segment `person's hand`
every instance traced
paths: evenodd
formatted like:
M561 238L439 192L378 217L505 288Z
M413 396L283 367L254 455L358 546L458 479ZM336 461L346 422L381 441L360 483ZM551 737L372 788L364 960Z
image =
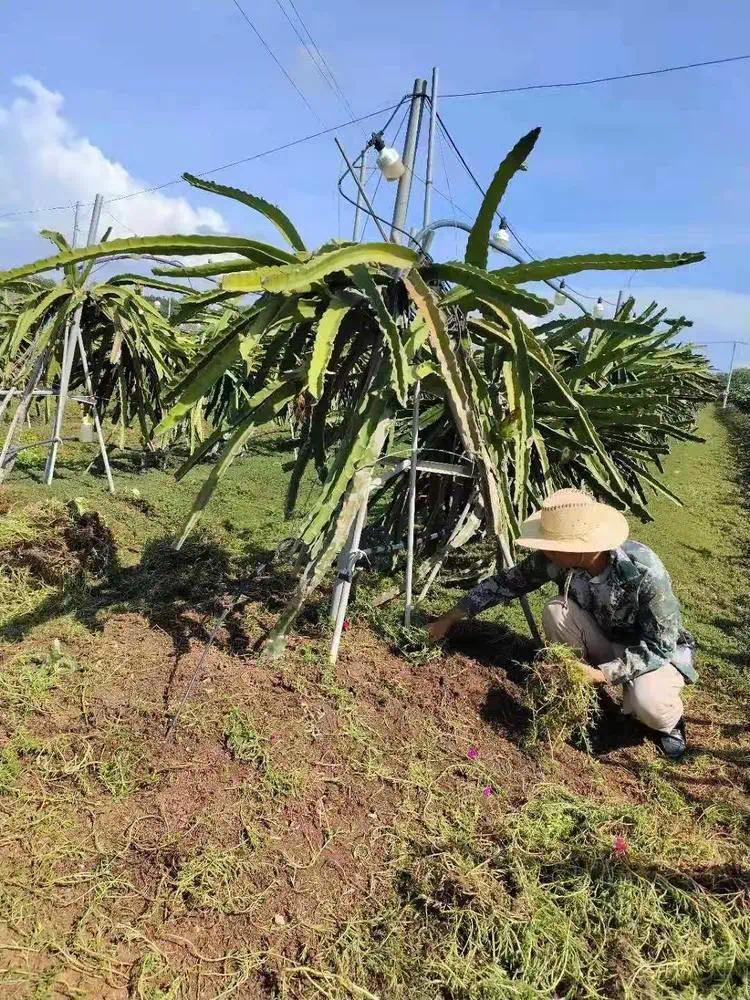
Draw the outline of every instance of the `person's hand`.
M581 663L581 666L588 681L593 684L603 684L607 683L606 677L601 670L586 663Z
M454 610L429 623L426 627L429 639L431 643L436 643L442 641L453 626L464 617L463 613Z

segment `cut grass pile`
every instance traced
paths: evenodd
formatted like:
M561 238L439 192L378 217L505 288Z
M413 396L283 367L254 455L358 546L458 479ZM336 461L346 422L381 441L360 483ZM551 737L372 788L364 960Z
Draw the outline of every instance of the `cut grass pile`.
M596 688L587 677L584 666L572 650L563 644L553 644L543 648L531 663L526 684L525 703L531 712L531 721L525 744L531 749L543 743L553 752L569 739L590 749L589 732L599 716L599 700Z
M97 511L87 510L84 500L72 500L65 504L52 500L43 500L25 507L7 505L0 513L0 568L7 573L27 572L31 579L52 586L59 586L75 576L101 577L112 568L116 560L116 549L112 535Z

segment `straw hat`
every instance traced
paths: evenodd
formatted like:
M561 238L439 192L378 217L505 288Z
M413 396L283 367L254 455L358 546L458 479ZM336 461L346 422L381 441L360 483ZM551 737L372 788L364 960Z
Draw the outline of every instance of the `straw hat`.
M522 525L517 544L526 548L565 552L595 552L609 550L619 547L628 537L629 527L624 515L611 506L596 502L590 495L575 489L563 489L555 492L545 500L541 509L530 516Z

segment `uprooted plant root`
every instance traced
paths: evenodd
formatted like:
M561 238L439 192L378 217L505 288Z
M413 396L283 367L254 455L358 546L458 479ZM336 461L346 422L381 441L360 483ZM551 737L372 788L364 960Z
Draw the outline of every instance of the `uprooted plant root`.
M45 501L24 509L22 514L10 508L6 511L0 531L0 564L15 570L25 570L31 578L50 586L61 586L67 580L84 575L102 577L116 562L116 547L111 531L96 511L87 511L78 500L64 505L56 501Z
M524 741L528 749L537 749L541 743L547 743L552 751L570 739L581 744L590 752L589 730L598 716L600 709L596 688L587 677L580 660L570 648L561 644L553 644L542 649L531 665L525 696L525 703L532 713L531 725Z

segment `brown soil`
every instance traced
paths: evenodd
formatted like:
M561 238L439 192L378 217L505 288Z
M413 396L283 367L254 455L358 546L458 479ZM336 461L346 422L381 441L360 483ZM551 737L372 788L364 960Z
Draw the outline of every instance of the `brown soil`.
M569 789L598 799L613 794L638 802L644 796L637 769L650 748L637 733L616 749L601 748L601 769L584 753L565 744L552 762L541 763L520 749L528 720L519 673L501 647L473 646L470 626L456 640L460 650L418 667L393 654L366 628L355 625L345 636L335 679L325 672L325 643L294 636L281 667L238 652L237 634L245 631L247 650L258 631L259 605L231 615L204 662L208 625L197 613L183 616L174 635L136 614L117 614L105 622L102 633L66 642L65 652L86 667L83 684L60 685L50 709L26 719L30 735L48 741L58 738L74 749L86 746L101 760L115 747L138 748L144 757L130 794L117 800L92 778L80 795L80 772L58 774L44 781L44 794L76 802L65 837L79 849L69 862L71 882L61 881L54 898L39 898L36 922L79 933L91 902L82 873L103 872L123 882L107 920L100 920L112 973L102 982L85 962L67 962L55 982L61 996L130 997L145 939L190 979L199 956L225 974L224 956L235 952L271 951L279 962L311 960L320 937L385 889L393 875L386 868L389 833L397 821L404 824L404 788L418 763L455 789L473 790L486 772L500 793L483 801L488 820L526 799L539 780L564 783ZM241 709L254 723L276 768L302 776L299 794L274 798L261 788L258 767L234 758L222 737L224 715L231 707ZM200 880L185 884L192 860L208 851L232 852L250 846L253 865L234 871L235 897L217 909L205 904ZM700 694L691 703L687 724L692 742L719 756L725 754L731 727L741 725ZM742 786L742 768L726 757L722 778L686 776L676 782L690 799L710 803ZM621 743L625 732L615 705L608 704L603 717L604 742ZM26 844L20 839L4 847L5 858L23 870L30 864ZM6 953L5 967L28 969L36 960L22 951ZM252 979L236 996L269 996ZM190 698L181 706L183 696L200 664ZM173 734L164 735L176 710L179 714ZM136 941L117 927L138 927Z

